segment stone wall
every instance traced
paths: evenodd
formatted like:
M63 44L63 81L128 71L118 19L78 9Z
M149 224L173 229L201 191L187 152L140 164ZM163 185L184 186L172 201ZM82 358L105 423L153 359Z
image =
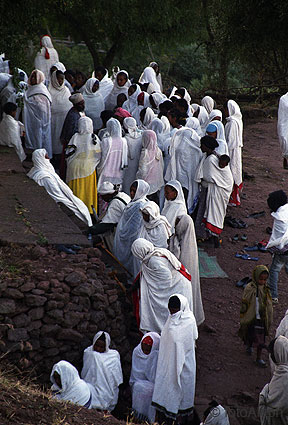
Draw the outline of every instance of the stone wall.
M123 291L117 283L109 274L100 258L102 253L96 248L89 248L83 249L76 255L59 254L55 249L51 248L32 247L22 250L18 248L20 259L15 266L8 265L1 276L0 287L0 349L5 359L23 369L35 368L37 375L41 374L43 381L48 381L52 365L62 359L69 361L77 367L81 369L83 350L90 345L95 333L100 330L105 330L111 335L112 347L120 351L124 374L129 375L131 360L131 347L128 338L131 315L129 304Z

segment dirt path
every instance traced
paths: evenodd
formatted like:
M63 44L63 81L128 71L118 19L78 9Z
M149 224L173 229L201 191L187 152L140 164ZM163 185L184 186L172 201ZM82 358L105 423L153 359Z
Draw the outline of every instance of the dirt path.
M250 245L270 237L266 232L266 226L272 226L273 221L266 203L267 196L270 192L280 189L287 190L288 172L283 169L281 156L276 131L276 120L266 119L266 121L245 125L243 157L244 171L255 176L255 180L244 182L243 192L246 197L239 208L229 208L227 214L246 221L249 227L243 231L226 226L223 232L223 243L220 249L208 248L207 252L211 255L216 255L219 262L230 278L225 279L201 279L202 293L207 325L215 329L216 333L208 333L204 328L200 330L197 353L197 368L196 405L201 413L205 408L208 400L215 397L227 406L232 424L245 423L257 423L257 406L259 393L263 387L270 379L270 368L260 369L255 364L255 354L252 358L247 356L243 345L237 334L239 326L239 313L242 290L234 286L237 281L246 276L250 276L254 267L260 264L271 265L271 254L257 252L258 262L247 261L235 258L235 253L241 251L245 245ZM281 271L279 283L279 303L274 309L274 320L269 340L273 338L277 327L287 308L288 302L287 279L285 272ZM240 236L245 233L249 237L246 242L235 242L231 239L237 232ZM265 216L257 219L246 219L249 214L265 210Z

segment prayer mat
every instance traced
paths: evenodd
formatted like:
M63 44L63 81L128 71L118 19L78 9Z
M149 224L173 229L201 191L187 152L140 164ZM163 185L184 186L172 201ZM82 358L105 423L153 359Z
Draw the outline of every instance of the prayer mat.
M198 248L199 263L199 267L200 277L207 278L227 278L228 276L221 268L219 265L215 256L210 256L205 252L203 248Z

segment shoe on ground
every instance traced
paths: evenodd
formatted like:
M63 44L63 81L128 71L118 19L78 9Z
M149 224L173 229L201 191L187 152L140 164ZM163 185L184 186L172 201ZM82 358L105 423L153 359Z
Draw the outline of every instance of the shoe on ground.
M267 363L262 359L257 359L256 362L257 366L262 367L260 368L265 368L267 367Z
M273 306L274 304L278 304L279 301L278 298L272 298L272 302Z
M247 347L246 350L247 355L251 356L253 353L253 348L251 347Z

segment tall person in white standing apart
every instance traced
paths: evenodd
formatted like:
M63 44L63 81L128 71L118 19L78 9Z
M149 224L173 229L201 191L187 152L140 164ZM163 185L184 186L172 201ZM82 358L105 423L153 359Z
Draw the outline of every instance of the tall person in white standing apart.
M278 110L278 119L277 128L278 136L280 144L280 148L282 153L283 159L283 165L284 169L288 169L288 122L287 118L288 112L288 92L285 94L280 98Z
M50 70L52 66L58 62L59 62L59 57L57 52L52 43L51 37L48 35L46 35L42 37L40 42L41 46L41 50L37 54L34 62L35 68L41 70L44 74L45 78L49 83L50 77Z

